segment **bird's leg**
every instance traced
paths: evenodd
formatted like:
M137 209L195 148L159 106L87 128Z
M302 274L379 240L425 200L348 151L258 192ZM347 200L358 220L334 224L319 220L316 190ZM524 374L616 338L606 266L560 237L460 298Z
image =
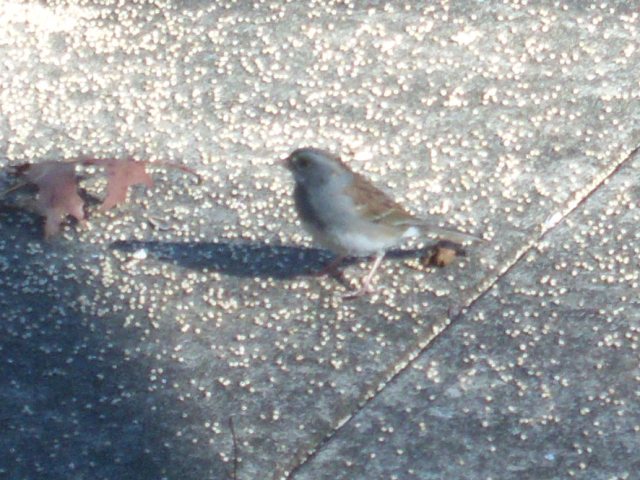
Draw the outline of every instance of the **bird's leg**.
M370 293L374 291L371 286L371 282L385 255L384 251L377 253L374 262L369 272L363 280L361 287L358 289L345 295L343 298L348 299L354 298Z
M364 293L368 293L372 291L370 285L374 275L379 267L385 255L384 250L376 255L373 265L367 275L364 279L362 284L361 289Z

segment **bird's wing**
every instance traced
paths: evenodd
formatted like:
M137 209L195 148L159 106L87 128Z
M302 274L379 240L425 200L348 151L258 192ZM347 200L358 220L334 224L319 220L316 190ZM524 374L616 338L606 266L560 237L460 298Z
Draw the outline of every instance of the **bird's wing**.
M479 241L484 241L482 238L456 230L443 228L411 214L384 192L372 184L362 176L353 171L354 179L345 191L352 199L358 211L372 222L392 227L415 227L424 234L428 236L460 243L467 243Z
M357 173L353 172L353 181L346 187L345 191L352 199L355 205L356 209L370 221L395 226L406 224L411 224L414 217L388 195Z
M469 243L481 241L486 241L480 237L462 232L458 230L443 228L421 219L415 219L416 223L413 225L418 228L426 235L430 237L434 237L441 240L448 240L457 243Z

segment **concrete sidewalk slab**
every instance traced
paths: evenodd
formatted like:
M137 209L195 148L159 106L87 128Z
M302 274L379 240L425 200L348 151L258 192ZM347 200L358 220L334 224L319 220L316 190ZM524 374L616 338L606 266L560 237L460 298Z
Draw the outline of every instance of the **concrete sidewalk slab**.
M1 165L83 155L181 161L203 175L202 185L174 172L155 171L157 186L115 211L93 215L86 231L69 228L54 243L41 242L39 220L11 209L0 212L2 347L7 359L1 378L2 418L8 419L0 470L23 478L230 478L233 458L229 418L233 417L239 445L239 478L284 477L445 328L450 317L470 303L622 162L638 141L637 14L630 3L568 3L566 7L506 5L473 2L399 8L387 5L222 4L170 2L138 5L105 2L3 3L0 40L5 57L0 76ZM342 285L310 276L327 258L311 246L294 219L289 175L274 166L274 160L305 143L334 149L416 212L492 239L446 270L415 270L417 257L386 262L380 272L381 294L353 302L341 302ZM91 194L100 195L102 183L91 176L84 184ZM355 282L363 269L351 265L346 276Z
M635 479L640 467L637 451L640 447L640 366L637 359L640 342L640 270L637 257L640 252L638 188L640 157L636 154L609 182L554 229L461 318L436 340L418 360L346 424L293 479L357 478L420 479L510 479L534 478Z

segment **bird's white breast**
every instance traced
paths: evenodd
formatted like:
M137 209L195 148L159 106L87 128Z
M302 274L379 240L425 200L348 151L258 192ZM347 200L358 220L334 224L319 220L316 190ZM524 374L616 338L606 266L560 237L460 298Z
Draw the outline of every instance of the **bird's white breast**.
M309 198L313 210L318 217L323 228L307 224L307 229L319 243L339 254L362 256L370 255L394 247L403 236L414 235L415 228L409 227L404 233L396 227L391 227L367 219L357 208L352 198L345 193L345 188L351 180L349 174L341 178L334 178L332 182L328 182L322 185L310 187Z
M334 232L333 236L338 244L342 245L342 249L352 255L361 256L369 255L386 250L394 246L397 242L398 238L394 236L382 235L378 232L365 232L354 229L344 230L346 231Z

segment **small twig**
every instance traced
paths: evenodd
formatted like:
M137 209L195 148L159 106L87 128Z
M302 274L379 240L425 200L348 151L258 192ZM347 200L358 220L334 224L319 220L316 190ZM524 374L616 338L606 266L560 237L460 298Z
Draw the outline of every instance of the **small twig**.
M196 177L198 184L202 183L202 176L194 170L182 164L168 161L158 161L136 160L132 157L130 160L135 162L144 164L144 165L152 168L155 167L163 167L172 169L176 169ZM73 162L78 164L87 165L104 166L105 161L104 159L88 158L89 157L79 159Z
M27 185L29 183L27 182L20 182L1 192L0 193L0 198L2 198L10 193L19 189Z
M232 415L229 418L229 425L232 436L233 446L232 454L233 456L233 461L232 480L237 480L237 469L238 465L237 446L237 440Z
M167 161L157 161L155 162L148 162L148 165L152 167L157 166L162 166L170 168L173 168L192 175L196 177L199 183L201 183L202 179L201 175L191 168L181 164Z

